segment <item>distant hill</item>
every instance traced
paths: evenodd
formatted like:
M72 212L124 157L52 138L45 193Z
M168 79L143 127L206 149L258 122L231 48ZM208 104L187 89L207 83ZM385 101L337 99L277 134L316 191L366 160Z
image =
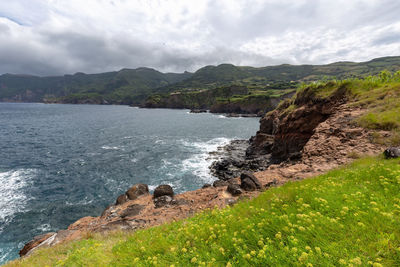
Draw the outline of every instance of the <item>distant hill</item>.
M340 62L324 65L294 65L284 64L276 66L270 66L257 68L253 67L236 66L229 64L223 64L216 66L207 66L202 68L197 71L189 78L178 83L160 88L156 91L163 92L167 92L181 90L191 90L215 88L224 85L234 84L255 87L264 87L268 84L272 83L277 84L281 82L286 83L291 81L300 82L307 82L319 80L326 78L335 78L342 79L354 77L364 77L370 75L375 75L385 69L393 72L400 69L400 57L384 57L365 62L358 63L350 62Z
M347 62L340 62L324 65L291 65L287 64L257 68L253 67L237 66L230 64L223 64L216 66L206 66L193 73L163 73L150 68L124 69L119 71L95 74L77 73L73 75L46 77L41 77L26 75L5 74L0 76L0 101L13 102L48 102L114 104L129 104L138 105L146 102L150 95L153 100L155 94L163 98L172 93L198 92L202 90L211 90L231 85L247 87L251 92L255 91L259 94L269 90L277 90L293 88L297 83L319 80L326 78L338 78L361 77L376 74L383 70L395 71L400 70L400 57L384 57L361 63Z
M188 72L182 73L162 73L156 70L148 68L139 68L135 69L123 69L119 71L96 74L91 74L77 73L73 75L69 75L49 77L41 77L26 75L21 75L5 74L0 76L0 100L10 102L49 102L63 100L79 103L81 101L104 103L125 104L139 103L145 99L151 93L153 89L179 82L190 77L192 74Z

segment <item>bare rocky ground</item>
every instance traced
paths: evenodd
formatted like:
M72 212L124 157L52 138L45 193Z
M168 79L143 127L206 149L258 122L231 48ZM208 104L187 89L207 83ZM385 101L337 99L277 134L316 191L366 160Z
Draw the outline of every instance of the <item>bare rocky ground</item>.
M129 231L158 225L186 218L206 209L211 209L215 207L222 208L227 205L232 205L240 199L253 198L271 186L278 186L290 180L299 180L320 174L339 166L350 162L359 156L370 155L375 155L383 152L384 148L380 145L372 143L371 132L354 124L354 118L360 116L364 111L360 109L349 108L343 103L330 113L328 117L314 127L313 133L300 152L301 157L294 160L289 159L272 165L268 154L256 156L262 161L262 170L254 173L262 187L253 188L253 183L247 179L238 178L240 172L244 169L251 169L257 165L251 166L254 158L243 169L239 167L217 187L211 186L196 190L183 193L175 196L165 195L155 199L145 190L136 194L130 189L134 196L129 198L124 195L118 197L118 204L109 206L100 217L84 217L72 224L65 230L61 230L56 233L50 233L36 237L21 250L20 255L28 255L40 247L51 246L64 242L84 238L90 233L96 232L105 233L110 231L121 230ZM243 148L249 145L245 143L239 142L242 147L239 153L245 153ZM390 132L381 132L381 136L389 136ZM232 146L231 151L236 149Z

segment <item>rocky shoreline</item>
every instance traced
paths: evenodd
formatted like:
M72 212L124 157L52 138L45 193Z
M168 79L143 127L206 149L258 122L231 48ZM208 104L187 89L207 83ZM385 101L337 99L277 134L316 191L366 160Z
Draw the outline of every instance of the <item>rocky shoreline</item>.
M211 152L212 157L216 159L210 166L211 174L218 178L220 180L226 181L233 178L238 177L242 171L249 171L253 172L262 171L266 169L270 164L270 155L264 155L261 157L251 157L247 156L247 152L250 148L251 140L233 140L228 144L222 147L219 147L217 151Z
M260 122L260 130L249 140L236 140L212 153L210 157L216 159L210 168L212 173L219 178L213 185L206 185L200 189L175 195L169 185L162 185L156 188L154 195L149 194L147 185L135 185L118 197L115 203L106 208L100 217L84 217L72 224L65 230L61 230L56 233L49 233L36 237L21 250L20 255L28 255L40 247L53 246L60 243L83 238L89 233L105 233L110 231L123 230L130 231L149 227L189 217L202 210L223 207L234 204L240 199L254 197L271 186L277 186L285 183L314 176L350 162L359 156L376 155L384 150L383 146L372 142L374 132L357 126L353 121L366 111L346 105L343 95L339 93L319 102L314 99L302 98L296 99L296 108L288 113L285 105L263 117ZM389 137L391 132L379 131L380 136ZM387 151L388 155L395 152Z

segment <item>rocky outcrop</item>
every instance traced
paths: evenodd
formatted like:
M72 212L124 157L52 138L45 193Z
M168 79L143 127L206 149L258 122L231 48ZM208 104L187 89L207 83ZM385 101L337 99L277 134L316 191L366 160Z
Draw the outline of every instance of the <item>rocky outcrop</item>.
M115 204L118 205L124 204L125 203L130 200L134 200L143 195L149 194L149 190L147 185L145 184L136 184L129 189L123 194L118 197Z
M249 146L249 140L233 140L227 145L223 147L218 148L218 151L213 152L211 157L217 160L210 165L211 173L216 177L221 180L228 180L239 176L244 171L251 171L253 172L263 170L269 165L269 155L264 155L257 157L246 157L246 152Z
M38 246L46 240L56 234L57 233L51 232L49 233L47 233L34 237L34 239L28 242L19 252L19 254L21 257L27 255L27 253Z
M134 200L143 195L149 194L149 192L148 185L144 184L137 184L131 187L131 188L127 190L125 194L127 195L128 199L133 200Z
M255 137L252 138L250 146L246 152L247 158L257 157L261 155L271 154L271 162L281 162L289 159L292 160L300 158L302 149L314 133L316 127L331 116L341 104L345 104L347 89L345 86L340 86L331 96L324 98L315 95L315 89L311 87L304 90L297 95L294 101L287 101L277 109L263 117L260 122L260 128Z
M159 186L155 188L153 195L154 198L157 198L163 196L168 196L173 197L174 195L173 188L169 185L159 185Z

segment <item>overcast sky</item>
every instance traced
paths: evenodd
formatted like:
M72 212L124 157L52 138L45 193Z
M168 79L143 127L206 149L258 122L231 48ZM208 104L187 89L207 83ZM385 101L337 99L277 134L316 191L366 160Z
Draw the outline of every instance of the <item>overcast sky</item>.
M41 75L54 75L79 72L93 73L145 66L164 71L182 72L186 70L194 71L203 66L230 63L237 65L264 66L286 63L297 64L323 64L338 61L364 61L383 56L400 55L400 0L314 0L248 0L185 0L179 1L153 0L0 0L0 73L19 73Z

